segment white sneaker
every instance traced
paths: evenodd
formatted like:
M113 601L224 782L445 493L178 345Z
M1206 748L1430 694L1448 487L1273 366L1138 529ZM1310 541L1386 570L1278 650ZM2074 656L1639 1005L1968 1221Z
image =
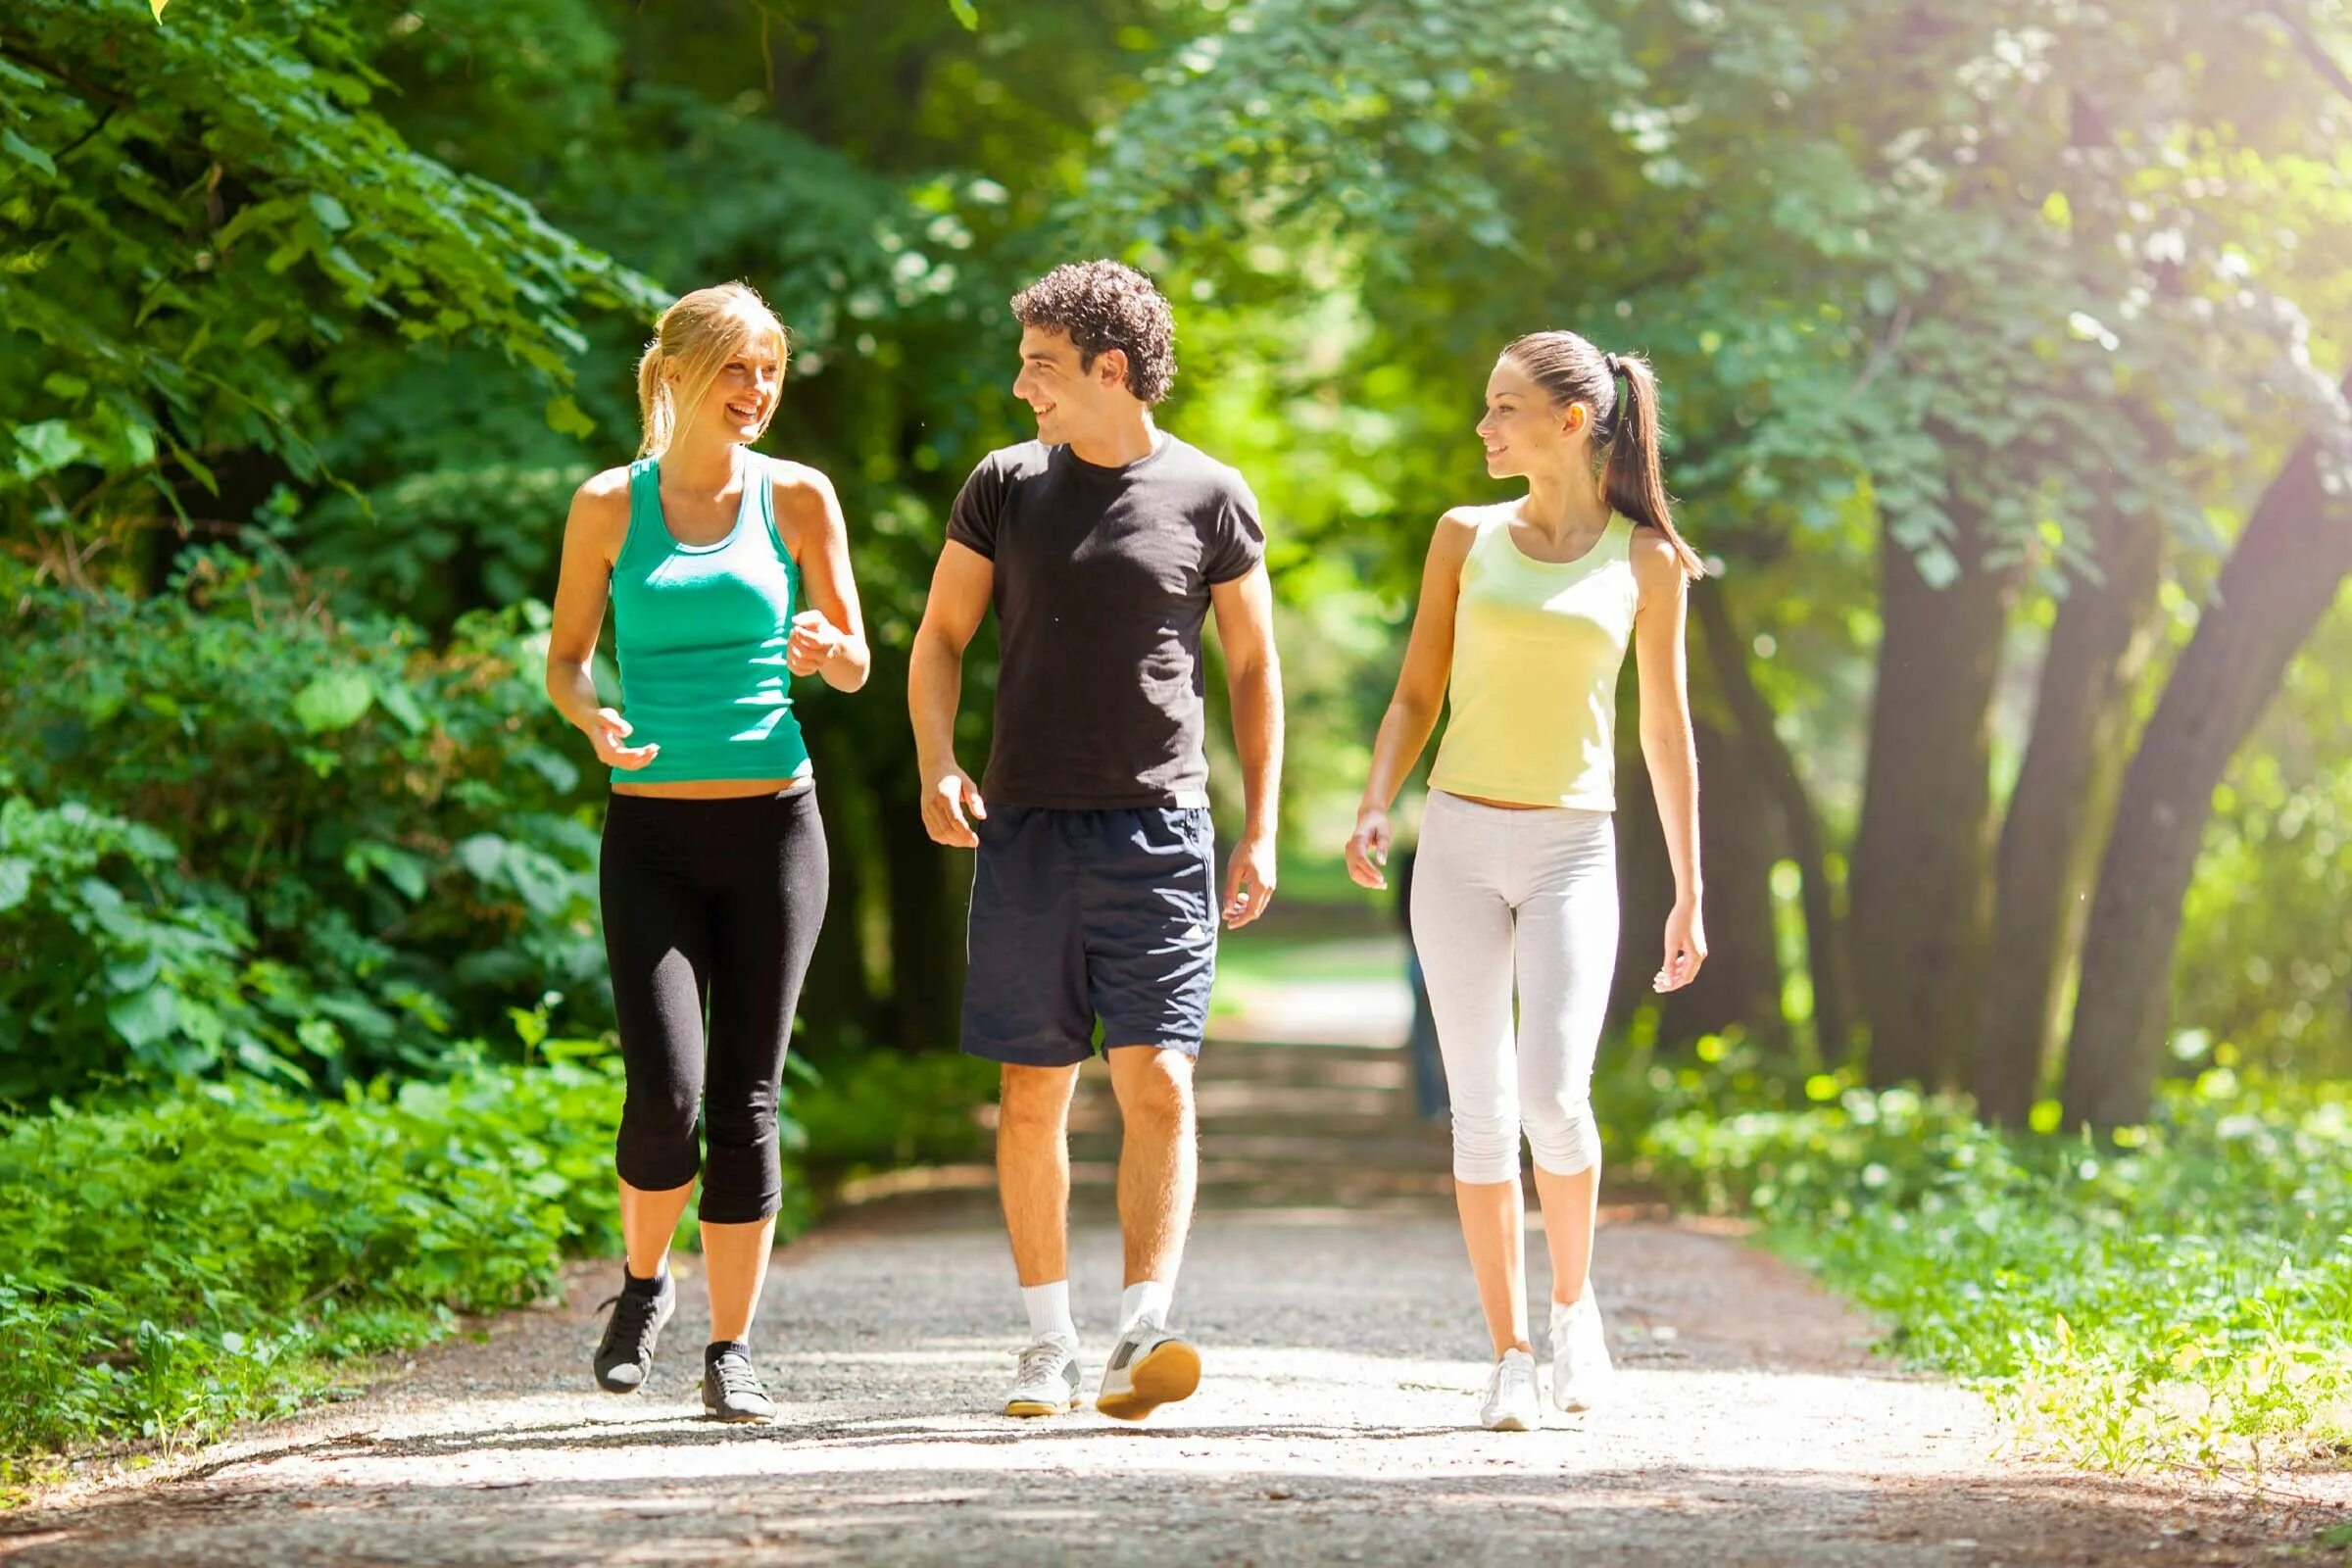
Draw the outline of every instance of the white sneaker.
M1538 1389L1537 1368L1532 1354L1514 1348L1506 1351L1496 1364L1481 1411L1481 1425L1491 1431L1533 1431L1542 1424L1542 1404Z
M1015 1381L1004 1406L1004 1415L1018 1417L1038 1417L1065 1413L1078 1407L1082 1375L1077 1362L1075 1345L1058 1335L1050 1335L1038 1339L1020 1352Z
M1178 1336L1148 1321L1135 1326L1122 1336L1107 1364L1095 1408L1103 1414L1120 1420L1141 1421L1160 1404L1185 1399L1197 1390L1200 1375L1200 1357L1196 1348Z
M1551 1398L1562 1412L1590 1411L1602 1396L1614 1376L1599 1307L1589 1286L1576 1303L1552 1302L1550 1328L1552 1351Z

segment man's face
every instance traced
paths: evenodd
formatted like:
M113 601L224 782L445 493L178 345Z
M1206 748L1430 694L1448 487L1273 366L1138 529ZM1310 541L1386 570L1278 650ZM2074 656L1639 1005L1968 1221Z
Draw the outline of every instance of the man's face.
M1123 357L1118 350L1106 350L1089 367L1082 368L1080 353L1065 331L1050 327L1024 326L1020 345L1021 367L1013 385L1014 395L1029 405L1038 420L1038 439L1048 444L1065 444L1100 421L1111 392L1124 372Z

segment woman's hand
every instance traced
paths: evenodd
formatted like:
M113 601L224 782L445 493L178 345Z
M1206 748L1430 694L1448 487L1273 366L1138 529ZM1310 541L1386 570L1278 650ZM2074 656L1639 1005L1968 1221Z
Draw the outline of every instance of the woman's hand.
M1666 922L1664 938L1664 963L1653 981L1653 989L1661 994L1681 989L1694 979L1705 959L1707 951L1698 901L1687 899L1677 902Z
M1348 875L1358 886L1382 891L1387 888L1384 870L1392 841L1392 832L1388 810L1367 804L1359 808L1355 829L1347 844L1345 853Z
M626 737L633 733L632 727L618 711L610 708L600 708L585 728L599 760L609 766L631 771L643 768L654 760L659 752L659 744L633 748L624 744Z
M830 661L846 640L844 634L819 610L806 610L794 617L786 651L788 668L794 676L806 677L816 673Z

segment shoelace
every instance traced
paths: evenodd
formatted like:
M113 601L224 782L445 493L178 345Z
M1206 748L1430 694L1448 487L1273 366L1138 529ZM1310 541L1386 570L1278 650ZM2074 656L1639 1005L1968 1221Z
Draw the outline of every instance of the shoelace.
M1536 1373L1532 1363L1523 1361L1517 1357L1509 1357L1498 1363L1494 1393L1497 1397L1506 1397L1515 1387L1524 1385L1532 1394L1536 1386Z
M1056 1345L1039 1344L1029 1347L1020 1352L1016 1376L1017 1386L1024 1386L1044 1381L1057 1370L1057 1363L1068 1353Z
M722 1356L710 1367L718 1382L722 1396L729 1397L746 1395L766 1399L765 1390L750 1363L741 1357L731 1354Z
M618 1306L608 1326L605 1338L605 1350L609 1352L626 1347L641 1360L651 1352L659 1297L623 1292L601 1302L598 1310Z

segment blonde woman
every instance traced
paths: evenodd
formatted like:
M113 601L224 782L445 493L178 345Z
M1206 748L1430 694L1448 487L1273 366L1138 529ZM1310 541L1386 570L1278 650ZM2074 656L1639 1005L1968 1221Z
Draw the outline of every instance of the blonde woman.
M1527 1318L1519 1147L1523 1130L1531 1146L1553 1273L1551 1399L1562 1411L1590 1408L1611 1372L1598 1308L1588 1286L1601 1154L1589 1093L1619 935L1613 830L1615 688L1629 643L1638 661L1642 746L1656 792L1677 887L1655 989L1686 986L1703 962L1695 760L1685 679L1685 595L1701 564L1675 529L1660 469L1656 382L1641 359L1605 353L1575 333L1546 330L1511 342L1490 375L1479 432L1491 476L1527 481L1520 500L1448 511L1431 542L1403 668L1381 729L1347 860L1357 884L1380 888L1392 837L1388 810L1448 702L1451 713L1431 779L1412 882L1411 928L1433 1006L1450 1095L1457 1206L1496 1362L1480 1416L1490 1430L1528 1430L1542 1423L1542 1401Z
M748 1346L781 1197L776 1113L781 1069L802 983L827 904L828 865L811 772L787 676L817 676L842 692L858 689L870 669L840 506L824 473L752 451L777 408L789 349L785 329L752 289L732 283L688 294L666 310L638 368L644 433L638 462L599 473L577 491L567 519L547 669L548 694L612 772L600 867L604 926L628 1087L615 1154L627 1265L593 1365L601 1387L621 1394L644 1387L660 1332L675 1308L666 1249L701 1174L699 1219L712 1315L703 1387L705 1411L721 1421L769 1421L775 1410L753 1366ZM589 669L609 602L613 612L622 708L602 706Z

